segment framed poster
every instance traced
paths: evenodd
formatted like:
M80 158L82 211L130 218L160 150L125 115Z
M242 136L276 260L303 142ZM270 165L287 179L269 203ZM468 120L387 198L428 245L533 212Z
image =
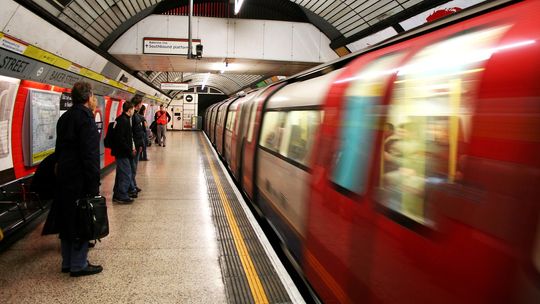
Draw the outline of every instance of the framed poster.
M109 119L109 123L112 122L114 122L117 116L118 107L119 105L119 101L117 100L112 100L111 109L110 108Z
M12 180L15 179L12 156L11 141L12 133L11 135L13 110L17 91L20 81L20 80L8 77L0 76L0 184L3 184Z
M30 166L36 165L49 155L54 152L56 141L56 124L60 116L60 105L61 93L39 90L29 90L25 114L29 116L28 125L28 132L27 147L25 155L25 165Z

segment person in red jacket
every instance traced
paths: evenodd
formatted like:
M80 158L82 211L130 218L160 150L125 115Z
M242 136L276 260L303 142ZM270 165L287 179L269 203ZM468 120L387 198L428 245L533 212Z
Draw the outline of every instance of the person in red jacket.
M165 147L166 143L166 133L167 125L171 118L170 114L165 110L163 105L160 105L160 110L155 113L154 118L157 124L157 141L158 145Z

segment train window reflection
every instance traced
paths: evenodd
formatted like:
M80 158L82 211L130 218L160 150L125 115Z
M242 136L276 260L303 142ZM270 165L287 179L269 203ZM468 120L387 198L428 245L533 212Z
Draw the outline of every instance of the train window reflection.
M280 143L282 138L286 120L287 112L280 112L272 111L266 113L264 117L260 144L264 147L269 149L275 152L279 152Z
M281 144L280 154L290 159L303 165L307 165L311 154L311 150L314 139L314 135L321 122L321 111L291 111L288 116L287 123L285 129L285 134L282 145Z
M293 162L307 167L310 157L315 134L317 129L321 123L323 116L323 112L319 110L295 110L286 112L280 111L270 111L265 114L263 122L260 145Z
M394 53L382 57L369 64L356 75L346 80L352 81L346 93L346 103L340 130L339 147L335 156L335 164L333 170L332 181L340 187L358 194L363 193L366 189L370 160L373 149L373 139L378 119L375 109L384 93L383 87L391 75L395 74L397 66L402 57L402 53Z
M429 198L430 192L444 183L453 183L460 180L460 175L458 162L462 155L463 147L468 140L469 129L472 112L472 99L476 84L483 70L485 61L490 57L488 53L502 35L506 27L498 27L462 34L424 48L413 57L408 64L401 68L393 89L391 106L389 108L385 135L382 148L381 177L378 200L384 206L415 222L429 226L434 226Z

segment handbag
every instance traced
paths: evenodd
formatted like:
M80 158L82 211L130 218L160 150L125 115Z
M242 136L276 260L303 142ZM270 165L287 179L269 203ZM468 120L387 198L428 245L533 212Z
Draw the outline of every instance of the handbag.
M150 129L152 133L157 133L157 125L156 121L153 121L150 125L149 129Z
M107 211L106 200L103 196L97 196L93 197L80 199L76 201L77 236L80 240L98 240L105 237L109 234L109 227Z

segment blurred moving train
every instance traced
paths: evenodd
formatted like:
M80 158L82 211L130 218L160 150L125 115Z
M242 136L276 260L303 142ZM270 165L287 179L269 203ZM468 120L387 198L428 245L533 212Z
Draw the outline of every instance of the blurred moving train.
M282 240L292 260L321 300L327 303L540 303L540 17L540 1L523 1L492 8L480 14L470 11L431 24L415 33L407 34L362 53L358 53L260 90L213 105L205 113L205 132L245 194Z

